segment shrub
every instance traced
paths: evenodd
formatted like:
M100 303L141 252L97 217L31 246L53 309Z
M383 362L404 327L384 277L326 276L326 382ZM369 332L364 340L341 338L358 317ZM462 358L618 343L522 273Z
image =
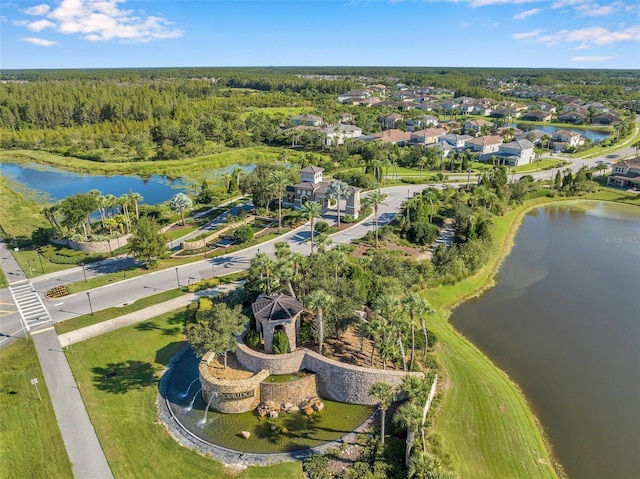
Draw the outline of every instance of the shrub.
M211 277L213 278L205 279L201 280L195 283L190 284L186 289L190 292L195 292L215 287L220 284L220 280L216 277Z
M44 246L48 244L49 241L52 237L52 230L49 228L44 228L40 227L32 232L31 237L32 243L34 247Z
M233 240L240 243L244 243L249 241L253 239L254 233L253 229L250 225L246 225L238 228L234 231L233 236Z
M350 215L346 215L341 218L341 222L343 223L350 224L355 223L359 220Z
M329 230L329 224L325 221L321 220L317 220L319 221L316 221L314 229L315 229L315 232L320 234L325 233Z
M317 455L313 455L304 461L303 468L306 473L310 479L331 479L332 475L329 471L328 468L330 460L328 456Z
M285 332L281 329L274 332L272 344L273 350L275 354L283 354L287 353L289 346L289 340Z
M416 222L411 224L407 230L406 238L413 243L420 245L424 245L432 243L436 240L439 230L437 226L426 222Z
M260 337L259 333L255 330L250 330L247 335L245 340L247 345L251 348L253 349L257 349L260 343Z

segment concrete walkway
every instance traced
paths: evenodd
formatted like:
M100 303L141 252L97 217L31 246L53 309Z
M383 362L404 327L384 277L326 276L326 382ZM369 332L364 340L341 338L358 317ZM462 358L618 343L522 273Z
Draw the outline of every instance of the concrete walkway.
M86 410L78 387L74 379L71 369L54 328L52 327L33 332L32 336L53 407L75 478L80 479L108 479L114 478Z
M235 282L222 285L211 290L204 291L197 293L192 293L160 303L154 305L147 308L123 315L114 319L105 321L63 334L58 337L62 348L130 325L139 323L165 313L179 310L185 307L200 296L205 294L209 295L229 292L238 287L240 283Z

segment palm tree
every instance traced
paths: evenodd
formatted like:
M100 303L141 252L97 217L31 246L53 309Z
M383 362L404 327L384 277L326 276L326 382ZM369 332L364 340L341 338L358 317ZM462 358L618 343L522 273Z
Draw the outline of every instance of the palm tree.
M339 180L331 180L327 188L326 193L327 197L331 198L336 200L337 206L337 224L340 228L340 199L348 199L352 195L352 191L347 183Z
M440 465L439 461L432 455L417 450L411 457L409 463L408 477L411 479L433 479L437 477L441 477L439 469Z
M273 189L275 192L279 202L278 205L278 228L280 229L282 226L282 199L286 190L286 187L290 184L289 177L288 173L284 170L275 170L269 175L268 180L268 187Z
M417 434L422 424L422 411L420 406L410 402L406 402L398 408L394 416L393 420L395 424L407 430L406 448L405 451L405 464L408 468L410 461L410 454Z
M308 307L315 312L315 316L317 324L318 338L318 352L322 354L324 334L324 320L323 316L325 311L332 305L335 298L325 291L320 289L318 289L310 293L306 298Z
M380 381L373 384L369 390L369 395L373 397L377 402L381 412L380 443L384 445L385 433L386 413L396 398L396 393L394 389L390 384Z
M321 233L316 236L314 240L315 246L319 253L325 253L329 247L333 242L326 233Z
M314 240L314 233L315 219L320 217L321 211L321 207L319 203L314 201L308 201L302 205L301 211L304 217L310 222L311 230L311 239L310 243L311 247L311 254L313 254Z
M430 205L430 210L429 223L432 223L433 216L434 210L434 206L433 202L438 200L439 196L438 191L434 188L429 188L422 193L423 197L427 199L429 201Z
M227 174L222 174L221 177L225 190L226 193L230 193L231 189L231 184L232 179L231 175Z
M410 292L403 300L403 307L405 311L409 313L411 332L411 347L412 349L409 369L413 371L413 367L415 355L415 327L418 323L418 318L423 331L425 341L424 358L426 356L428 345L428 337L426 327L424 321L424 314L430 314L434 312L427 300L421 297L418 293Z
M370 192L365 198L364 201L365 206L373 208L374 212L374 220L375 240L375 244L376 250L378 247L378 213L380 205L386 205L385 201L388 195L382 193L379 189Z
M129 215L128 200L129 202L127 195L125 194L126 195L121 195L118 199L118 204L122 205L122 210L124 215L127 229L127 232L129 232L131 228L131 220ZM184 221L183 219L183 223L184 225Z
M185 226L185 219L184 214L185 210L190 209L193 205L192 201L188 196L183 193L178 193L172 197L169 204L171 209L180 213L182 221L182 225Z
M139 211L139 205L143 200L143 196L137 192L133 192L130 190L127 196L130 202L134 205L137 220L138 219L140 218Z
M269 296L271 293L271 275L276 267L276 262L265 253L259 253L251 260L251 267L255 267L258 271L260 276L260 281L266 281L266 292Z
M378 314L386 319L389 325L393 327L396 340L403 364L403 370L407 372L406 357L403 342L403 326L402 315L398 312L399 305L399 301L395 298L391 296L383 296L376 299L373 305L374 310Z

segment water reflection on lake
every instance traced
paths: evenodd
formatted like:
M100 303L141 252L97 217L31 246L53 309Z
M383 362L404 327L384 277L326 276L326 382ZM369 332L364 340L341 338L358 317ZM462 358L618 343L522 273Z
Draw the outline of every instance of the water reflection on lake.
M545 207L532 211L525 219L517 235L515 245L496 278L496 286L476 300L461 305L452 314L451 323L471 340L518 383L540 419L553 445L554 451L571 479L636 478L640 467L640 318L637 305L640 288L640 207L597 202L576 202Z

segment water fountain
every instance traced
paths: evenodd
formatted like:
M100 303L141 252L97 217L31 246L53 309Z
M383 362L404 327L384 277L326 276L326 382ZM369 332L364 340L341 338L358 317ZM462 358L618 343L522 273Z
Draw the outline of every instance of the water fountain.
M183 410L186 412L191 411L193 408L194 403L200 392L201 394L202 388L200 388L194 395L188 407Z
M184 393L180 393L180 398L184 398L187 397L190 390L193 384L199 380L199 377L196 377L190 384L186 391Z

